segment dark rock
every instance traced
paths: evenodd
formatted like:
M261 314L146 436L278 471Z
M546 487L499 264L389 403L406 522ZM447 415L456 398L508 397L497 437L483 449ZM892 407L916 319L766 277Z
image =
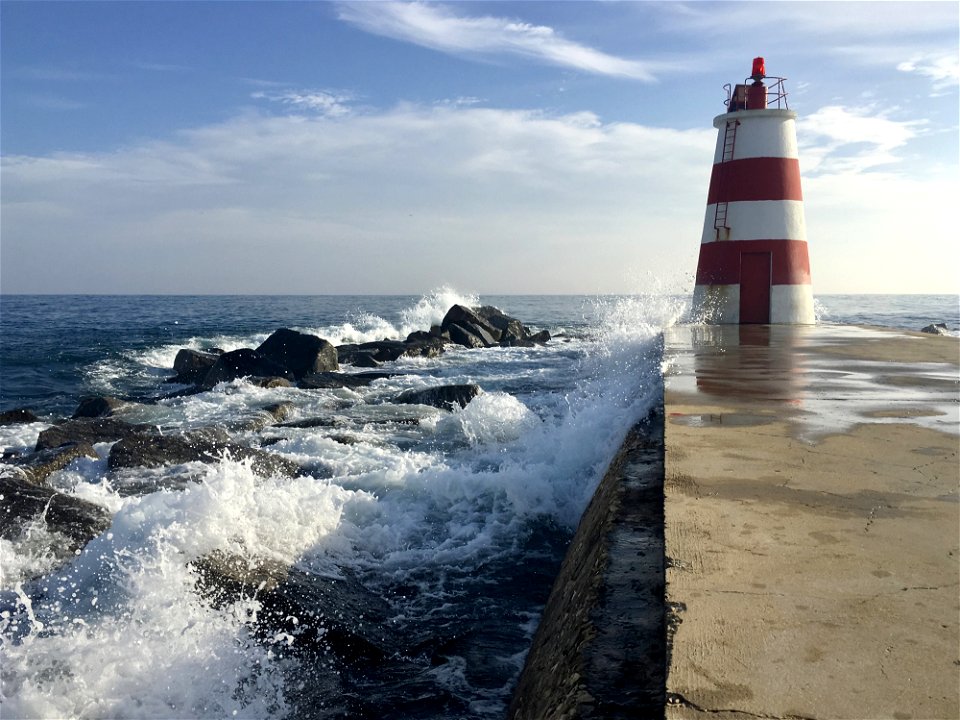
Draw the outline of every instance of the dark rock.
M252 377L247 380L252 384L266 389L288 387L294 387L294 383L288 379L280 377Z
M39 434L36 451L57 447L67 444L111 442L128 437L148 435L157 432L153 426L133 424L109 418L90 419L82 418L69 420L46 429Z
M365 351L359 351L353 355L351 363L354 367L369 368L377 368L382 366L382 363L375 358L373 353Z
M32 484L25 480L0 476L0 494L4 500L0 507L0 537L10 540L16 540L31 521L41 521L51 530L69 538L68 547L60 549L59 555L71 553L84 545L109 527L111 523L111 515L106 509L84 500Z
M423 331L416 331L409 334L404 342L408 344L410 343L419 342L432 341L437 338L429 332Z
M471 334L482 339L488 347L500 341L501 331L488 322L472 309L459 305L454 305L449 309L442 322L441 327L442 331L451 331L451 341L457 342L456 336L451 330L451 326L457 326Z
M937 324L931 324L926 326L922 328L920 332L931 334L940 335L948 335L949 333L946 323L939 323Z
M99 457L90 443L82 442L38 451L15 459L11 464L20 472L22 478L36 485L42 485L49 475L66 467L77 458L86 457L96 459Z
M224 441L225 435L221 429L213 438L209 434L193 433L182 436L150 436L125 438L112 446L107 464L112 469L143 467L157 467L195 462L211 463L229 457L235 460L252 460L251 466L255 473L262 476L281 475L293 477L299 473L299 465L275 454Z
M447 342L441 338L434 337L427 334L425 338L416 339L412 340L408 339L405 344L404 355L415 357L436 357L444 353L444 348Z
M279 377L294 380L294 375L290 370L248 348L245 348L226 353L220 356L204 377L202 382L202 386L209 389L221 382L228 382L245 377Z
M421 404L446 409L452 409L456 404L463 408L475 397L480 394L481 388L475 384L465 384L463 385L453 385L406 391L395 398L394 402L402 404Z
M550 331L544 330L537 333L528 336L527 339L535 343L540 344L544 344L548 342L551 338Z
M486 337L479 334L483 330L475 329L469 329L456 323L451 323L446 327L446 331L450 336L452 342L459 345L470 348L483 348L488 347L493 344L492 336L486 333Z
M483 318L487 323L500 331L500 336L499 341L520 340L526 339L528 335L528 331L520 320L507 315L494 306L483 306L476 309L476 314Z
M316 417L295 421L287 422L279 424L279 427L295 428L306 429L318 427L334 427L342 424L342 421L333 417Z
M389 625L390 609L388 602L365 588L349 571L343 571L340 578L315 574L271 560L259 559L250 560L215 552L191 563L198 576L197 585L198 592L218 607L246 598L256 597L260 604L256 631L264 638L272 638L283 631L294 638L290 653L331 654L348 663L378 663L399 651L399 639Z
M38 422L39 418L29 409L25 408L19 408L0 412L0 425L23 424Z
M72 416L73 419L82 418L90 418L105 417L113 415L116 411L126 405L126 402L114 397L106 396L93 397L83 398Z
M359 350L359 344L343 344L336 346L339 364L353 364L353 358Z
M276 331L255 350L259 355L289 369L297 379L312 373L338 370L338 353L332 344L319 337L284 328Z
M327 389L352 388L368 386L375 380L390 377L392 373L354 373L323 372L312 374L300 379L297 386L302 389Z
M230 429L235 431L258 432L263 429L286 420L294 409L294 404L284 402L270 405L260 409L254 416L238 421L240 422L230 424Z
M407 347L403 341L389 340L377 341L363 343L358 346L358 352L366 352L371 353L375 360L379 362L391 362L396 360L405 354Z
M214 365L219 357L224 352L205 352L185 348L178 351L173 368L177 375L168 381L187 384L202 381L205 376Z

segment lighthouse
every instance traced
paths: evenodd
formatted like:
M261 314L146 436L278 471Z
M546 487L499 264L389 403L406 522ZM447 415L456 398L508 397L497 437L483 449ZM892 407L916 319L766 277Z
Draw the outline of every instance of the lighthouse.
M695 316L707 323L742 324L811 324L815 322L795 126L796 113L788 109L783 78L766 76L764 58L754 58L751 74L745 81L727 89L726 111L712 120L718 132L707 201L693 301Z

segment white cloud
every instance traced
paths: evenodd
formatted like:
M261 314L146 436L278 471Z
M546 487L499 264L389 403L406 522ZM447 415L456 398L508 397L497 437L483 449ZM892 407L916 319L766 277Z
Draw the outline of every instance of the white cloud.
M945 28L956 27L958 15L957 3L904 1L852 2L737 2L659 2L658 7L663 13L664 23L673 30L702 35L706 33L726 37L734 28L739 37L756 37L756 31L764 30L763 41L770 46L778 45L777 39L779 35L792 36L795 43L800 35L846 40L853 38L902 38L915 34L941 33Z
M353 96L347 93L343 93L324 91L301 91L286 90L275 92L255 92L250 96L255 99L264 99L302 110L307 110L326 117L339 117L349 114L351 110L348 104L353 100Z
M712 130L679 131L628 124L604 124L590 113L555 117L534 112L402 105L385 112L339 117L249 115L184 133L174 142L155 142L110 153L3 158L3 283L5 291L200 292L418 292L445 282L486 292L615 292L631 290L629 267L693 273L713 141ZM670 172L663 171L664 156L672 158Z
M620 58L567 39L550 27L534 25L506 18L488 16L472 17L456 14L448 5L420 2L352 2L340 4L339 18L371 33L413 43L439 51L454 54L503 54L518 55L543 62L596 74L623 77L650 82L656 81L651 66L639 61Z
M960 67L956 53L949 55L936 55L916 56L899 64L896 68L902 72L915 73L930 78L934 93L939 94L949 89L955 89L960 81Z
M625 123L606 123L592 112L566 115L475 107L403 105L387 110L337 116L250 114L185 132L168 142L151 142L103 153L67 153L3 158L2 283L5 292L419 293L444 283L482 293L633 292L651 275L693 278L716 134L712 129L683 131ZM827 163L803 178L816 291L955 292L955 268L960 265L951 216L957 173L916 177ZM824 108L820 135L808 138L801 165L806 171L808 155L867 142L867 147L897 153L911 137L912 127L844 108Z
M803 140L801 148L805 170L823 173L832 172L862 171L900 161L893 151L904 146L917 135L917 128L925 125L924 121L896 121L870 108L849 108L833 105L821 108L817 112L798 121L798 133Z

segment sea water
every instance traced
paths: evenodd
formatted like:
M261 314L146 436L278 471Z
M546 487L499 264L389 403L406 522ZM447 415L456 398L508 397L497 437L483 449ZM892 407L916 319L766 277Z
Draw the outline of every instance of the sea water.
M629 428L661 399L659 331L687 317L687 296L615 297L474 297L443 288L423 297L186 297L2 296L2 365L0 410L30 406L42 421L0 427L0 448L28 452L43 429L72 412L83 395L160 396L178 349L255 347L280 326L318 335L335 344L399 338L438 323L451 304L491 304L554 337L546 346L471 350L452 346L438 358L404 358L389 367L395 374L364 388L331 390L265 389L240 381L220 384L207 392L129 407L121 418L171 432L213 426L236 426L270 404L290 403L291 419L328 418L326 425L239 431L237 439L295 460L303 470L297 477L258 477L247 463L230 460L188 467L112 471L106 466L110 443L95 446L99 458L80 458L48 479L49 486L108 508L113 525L72 557L57 556L41 524L0 543L0 713L4 717L252 717L501 718L567 543L607 464ZM264 634L256 593L216 606L198 592L197 561L216 553L277 562L316 578L351 579L358 589L352 602L328 609L345 628L376 623L390 652L377 662L347 661L335 654L299 653L297 633ZM817 299L821 321L919 327L945 321L954 335L960 329L957 296L895 297L873 302L860 297L832 296ZM476 382L483 393L456 412L388 402L405 389Z

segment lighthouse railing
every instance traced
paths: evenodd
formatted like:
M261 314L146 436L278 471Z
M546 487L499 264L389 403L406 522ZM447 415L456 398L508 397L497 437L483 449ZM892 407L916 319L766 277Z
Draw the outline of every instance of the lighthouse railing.
M763 78L766 91L766 108L789 109L784 82L787 78L769 76ZM728 92L725 104L730 111L749 109L747 102L746 90L749 82L754 78L749 77L735 87L728 83L722 87Z
M787 93L784 86L784 82L787 78L775 77L767 77L766 80L775 82L767 83L767 107L772 107L774 106L778 109L789 109L787 101Z

